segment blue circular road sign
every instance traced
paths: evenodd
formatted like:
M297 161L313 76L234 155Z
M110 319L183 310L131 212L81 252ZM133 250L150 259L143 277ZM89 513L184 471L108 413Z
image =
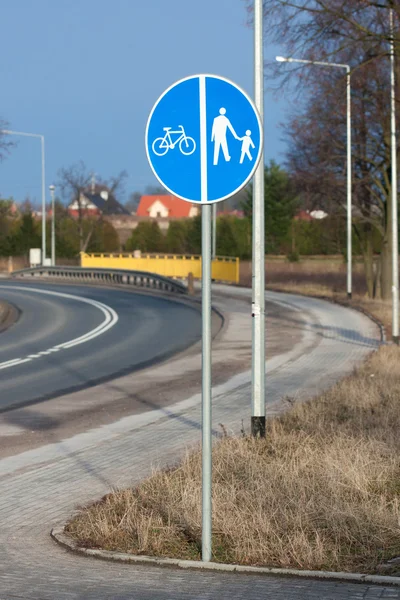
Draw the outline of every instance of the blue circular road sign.
M156 102L150 114L146 128L145 141L148 160L155 175L162 185L173 194L187 201L205 204L221 201L233 195L245 186L253 175L261 156L263 137L260 117L253 103L244 91L231 81L219 76L200 74L180 80L167 89Z

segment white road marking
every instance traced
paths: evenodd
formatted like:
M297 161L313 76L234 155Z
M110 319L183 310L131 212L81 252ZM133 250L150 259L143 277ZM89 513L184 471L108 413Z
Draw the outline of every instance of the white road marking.
M71 299L88 304L95 307L105 315L104 321L94 329L81 336L35 354L30 355L26 358L18 358L0 363L0 369L4 369L28 362L33 359L40 358L48 354L73 347L93 339L106 332L117 323L119 317L115 310L107 305L92 299L80 297L70 294L34 288L30 288L18 286L0 286L1 288L13 290L22 290L35 293Z
M0 369L3 369L8 367L9 366L14 366L12 365L17 364L22 360L21 358L17 358L17 359L10 360L2 363L0 363Z
M12 361L9 361L5 363L0 363L0 370L22 364L28 362L29 362L33 359L29 358L24 358L26 359L16 359Z

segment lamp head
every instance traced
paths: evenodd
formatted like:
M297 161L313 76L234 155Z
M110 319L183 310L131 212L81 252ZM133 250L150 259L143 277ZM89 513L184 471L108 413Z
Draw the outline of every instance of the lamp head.
M291 62L291 58L288 58L280 56L276 56L276 61L281 62Z
M55 186L53 184L49 186L49 189L52 193L55 189Z

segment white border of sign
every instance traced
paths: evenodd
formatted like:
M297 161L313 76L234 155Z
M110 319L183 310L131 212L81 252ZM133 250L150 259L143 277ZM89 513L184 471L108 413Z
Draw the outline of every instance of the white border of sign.
M262 153L264 141L263 129L259 113L252 100L246 92L238 85L229 79L221 76L207 73L205 73L188 76L177 81L168 87L160 96L155 103L147 120L145 132L145 148L148 161L153 173L162 186L173 195L181 199L196 205L213 204L228 199L237 193L246 186L253 176L258 166ZM254 110L258 123L260 134L260 143L258 153L250 173L244 182L238 187L226 196L213 200L195 200L179 195L168 187L158 176L156 171L153 166L148 149L148 131L150 122L154 112L162 98L173 88L179 84L192 79L199 79L200 91L200 113L202 112L201 83L207 77L211 77L225 82L230 84L243 94ZM200 131L200 136L203 134ZM201 168L201 171L205 170Z

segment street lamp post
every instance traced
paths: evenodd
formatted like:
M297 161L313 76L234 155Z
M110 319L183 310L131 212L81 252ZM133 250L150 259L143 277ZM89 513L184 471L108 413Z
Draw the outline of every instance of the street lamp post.
M346 64L320 61L316 61L277 56L276 59L279 62L293 62L311 65L326 66L328 67L341 68L346 70L347 123L347 297L352 298L352 176L351 153L351 91L350 66Z
M393 19L393 8L390 11L390 56L391 96L391 181L392 203L392 299L392 339L395 344L399 344L399 283L398 260L398 225L397 172L397 152L396 129L395 98L395 65Z
M49 186L51 197L52 214L51 223L51 265L55 267L55 210L55 200L54 196L55 188L54 184Z
M8 130L2 130L2 133L12 135L18 135L26 137L30 137L39 138L41 141L41 168L42 190L42 265L46 264L45 263L46 253L46 214L45 191L45 145L44 136L40 134L35 134L31 133Z
M254 175L253 184L252 248L252 384L251 432L254 437L265 437L266 433L265 400L265 211L264 188L264 155L262 151L259 163ZM254 0L254 91L255 105L259 113L262 125L264 121L264 70L263 47L263 0Z

